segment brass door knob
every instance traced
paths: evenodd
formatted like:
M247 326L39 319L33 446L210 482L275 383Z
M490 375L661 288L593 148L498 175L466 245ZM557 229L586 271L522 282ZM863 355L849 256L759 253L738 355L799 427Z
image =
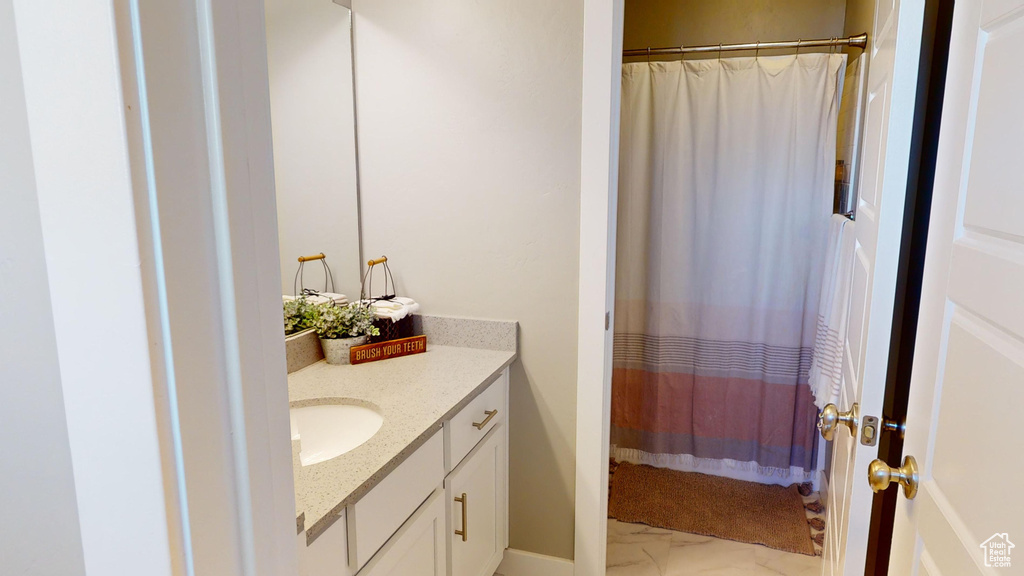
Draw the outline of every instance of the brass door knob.
M907 499L912 499L916 496L919 482L918 469L916 461L913 456L905 456L902 467L892 468L878 458L870 463L868 471L868 478L869 484L874 492L885 490L894 481L903 486L904 494Z
M820 413L817 425L823 438L827 441L833 440L835 432L839 425L846 425L849 429L852 436L856 438L859 424L859 405L855 402L849 411L841 413L835 405L830 403L825 406Z

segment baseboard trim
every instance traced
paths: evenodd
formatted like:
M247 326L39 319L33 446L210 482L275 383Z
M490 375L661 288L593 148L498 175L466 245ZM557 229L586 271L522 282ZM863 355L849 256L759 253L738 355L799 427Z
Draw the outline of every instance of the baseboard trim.
M573 562L565 559L512 549L506 549L504 557L496 572L496 576L573 576Z

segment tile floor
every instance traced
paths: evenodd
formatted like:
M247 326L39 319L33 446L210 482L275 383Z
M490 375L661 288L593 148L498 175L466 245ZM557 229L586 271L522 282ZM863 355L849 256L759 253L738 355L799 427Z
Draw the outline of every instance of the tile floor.
M821 558L779 551L761 546L649 527L645 525L624 523L608 519L607 576L686 576L695 575L740 576L750 575L759 576L818 576L821 572Z

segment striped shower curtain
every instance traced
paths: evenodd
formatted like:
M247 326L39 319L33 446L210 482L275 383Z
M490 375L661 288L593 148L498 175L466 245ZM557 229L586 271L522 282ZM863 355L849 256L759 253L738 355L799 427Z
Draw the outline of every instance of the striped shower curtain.
M782 485L812 480L815 467L815 409L808 382L833 187L837 117L845 55L807 54L796 56L717 59L623 65L612 415L612 456L620 460Z

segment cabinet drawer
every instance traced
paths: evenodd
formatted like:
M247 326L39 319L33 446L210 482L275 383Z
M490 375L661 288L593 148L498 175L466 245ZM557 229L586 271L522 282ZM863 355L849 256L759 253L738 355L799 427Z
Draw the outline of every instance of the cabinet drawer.
M449 437L450 457L447 470L453 470L465 457L486 435L490 430L506 419L507 369L483 392L460 411L446 424Z
M434 435L349 509L349 558L351 567L358 570L370 559L442 482L444 477L444 445L442 432L438 431Z

